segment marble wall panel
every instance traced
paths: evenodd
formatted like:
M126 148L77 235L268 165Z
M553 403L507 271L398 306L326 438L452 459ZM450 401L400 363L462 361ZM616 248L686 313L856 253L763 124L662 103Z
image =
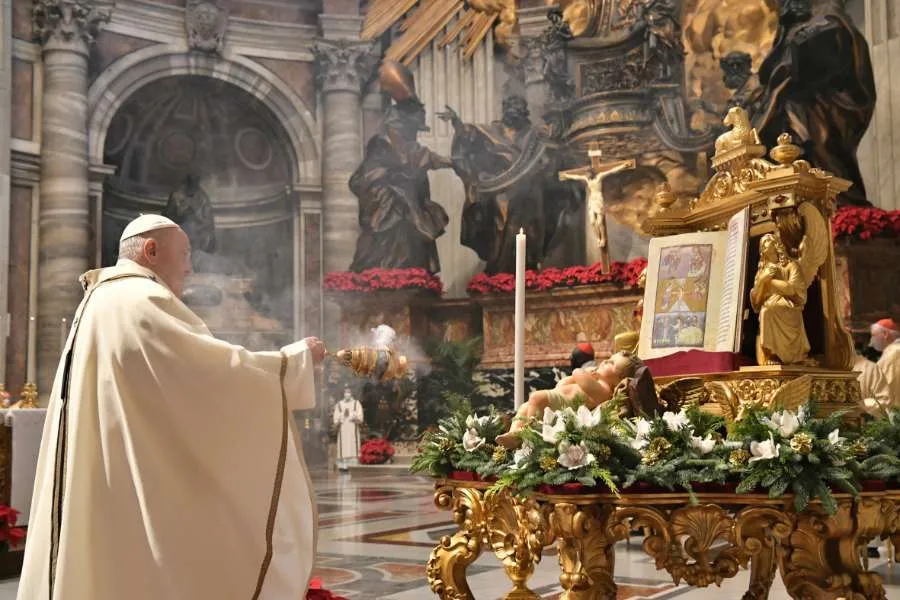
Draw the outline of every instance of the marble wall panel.
M30 259L31 253L32 189L27 186L11 185L10 225L10 258L8 280L9 284L8 311L11 317L10 334L7 340L6 365L6 381L9 391L17 395L25 384L28 336Z
M315 114L317 107L317 93L315 82L315 68L312 62L291 61L268 58L255 58L254 60L271 71L290 87L302 99L310 113Z
M13 37L30 42L33 41L32 8L33 4L31 0L3 0L7 2L12 1L12 29Z
M123 56L154 44L155 42L107 31L101 31L96 42L91 48L89 62L89 78L91 82L117 59Z
M35 65L27 61L13 58L12 63L12 95L11 118L11 137L27 140L34 140L34 93Z

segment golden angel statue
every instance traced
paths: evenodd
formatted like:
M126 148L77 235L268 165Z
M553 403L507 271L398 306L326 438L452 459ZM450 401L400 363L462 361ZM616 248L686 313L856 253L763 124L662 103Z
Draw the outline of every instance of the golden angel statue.
M764 235L760 242L760 262L750 297L752 307L759 314L760 330L757 340L757 360L760 365L775 364L797 364L806 362L809 357L810 345L804 325L803 313L807 300L808 289L815 279L828 254L830 233L826 220L812 203L805 203L777 220L779 233Z

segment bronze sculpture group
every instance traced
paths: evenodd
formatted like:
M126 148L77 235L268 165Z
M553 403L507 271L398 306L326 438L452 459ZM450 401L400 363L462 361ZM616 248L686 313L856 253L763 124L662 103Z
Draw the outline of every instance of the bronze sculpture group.
M350 180L350 188L359 199L361 233L351 269L420 267L436 273L440 270L435 241L444 232L450 219L442 207L431 200L427 171L451 167L464 184L466 198L462 215L461 243L477 252L489 274L514 271L514 234L522 228L528 235L527 260L529 268L572 265L572 253L560 252L560 247L572 244L573 218L593 198L596 206L603 196L601 177L595 189L585 190L576 183L560 184L559 172L576 173L578 164L558 122L571 96L571 80L561 70L565 65L566 46L580 28L564 21L561 10L551 10L547 35L553 50L545 62L552 62L554 105L545 116L546 124L536 125L524 98L514 94L504 97L501 119L485 125L464 123L450 106L436 116L452 124L454 133L450 158L435 154L416 141L417 132L425 131L425 107L417 97L411 73L401 65L385 60L381 70L381 86L394 100L380 132L369 141L362 164ZM839 1L779 0L779 30L772 50L754 75L749 55L733 51L720 61L726 87L733 92L728 106L744 108L763 145L774 147L780 134L787 132L812 164L854 184L838 198L840 204L868 204L855 152L874 112L875 90L867 44ZM644 64L667 80L672 64L679 64L684 52L677 34L681 28L670 1L637 2L634 17L645 33ZM597 227L601 245L605 242L603 227ZM600 225L602 215L591 216Z

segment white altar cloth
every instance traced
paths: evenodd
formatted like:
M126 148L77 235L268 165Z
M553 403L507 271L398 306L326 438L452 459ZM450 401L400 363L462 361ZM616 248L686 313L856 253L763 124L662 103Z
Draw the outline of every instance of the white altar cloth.
M12 442L10 506L20 512L18 525L27 525L30 511L38 456L46 413L45 407L35 409L0 409L0 418L3 424L12 429Z

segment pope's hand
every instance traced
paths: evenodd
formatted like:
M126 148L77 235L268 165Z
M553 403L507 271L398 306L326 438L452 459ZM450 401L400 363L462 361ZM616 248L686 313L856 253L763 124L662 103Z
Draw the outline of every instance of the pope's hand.
M308 337L303 340L306 344L313 358L314 363L317 364L322 362L326 354L326 346L322 341L315 337Z

